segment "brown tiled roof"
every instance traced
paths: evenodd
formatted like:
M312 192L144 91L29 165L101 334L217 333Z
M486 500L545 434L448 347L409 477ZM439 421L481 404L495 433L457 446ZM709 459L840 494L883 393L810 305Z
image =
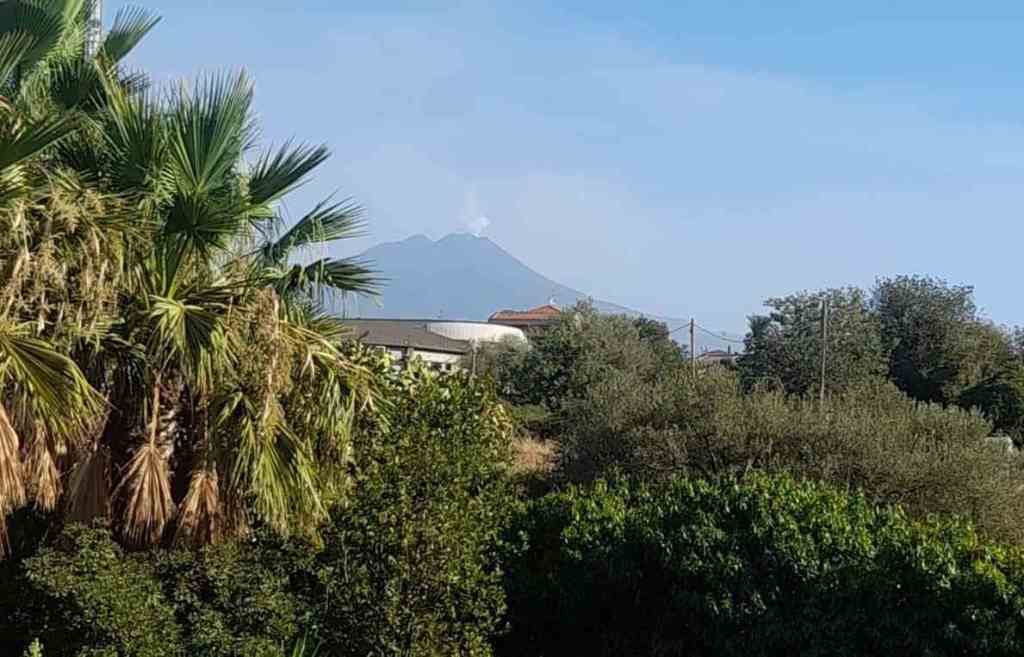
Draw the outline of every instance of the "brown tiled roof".
M562 311L556 306L552 304L546 304L525 311L507 310L500 310L491 315L488 321L547 321L557 319Z

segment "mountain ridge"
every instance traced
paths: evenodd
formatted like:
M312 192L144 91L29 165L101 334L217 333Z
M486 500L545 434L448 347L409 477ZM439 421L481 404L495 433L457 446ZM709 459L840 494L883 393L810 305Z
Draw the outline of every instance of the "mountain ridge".
M537 272L489 238L466 233L451 233L435 241L420 233L398 241L381 243L366 250L359 257L369 261L385 280L378 304L365 299L349 300L338 309L343 316L354 318L439 319L484 321L498 310L523 310L544 304L553 298L558 305L572 305L580 300L593 299L589 294L564 285ZM610 302L594 299L594 305L600 312L648 317L667 323L671 331L684 327L689 320L655 315ZM698 349L726 348L727 342L704 336L698 342Z

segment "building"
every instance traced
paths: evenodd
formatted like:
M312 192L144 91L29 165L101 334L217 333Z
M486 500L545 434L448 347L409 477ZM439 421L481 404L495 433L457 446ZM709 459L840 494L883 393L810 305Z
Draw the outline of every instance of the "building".
M518 328L528 332L544 328L556 322L562 314L561 308L551 303L524 311L508 310L500 310L490 316L488 323Z
M713 350L705 351L696 358L697 362L707 364L720 364L731 365L735 364L740 354L732 351L730 347L728 350Z
M461 360L481 343L493 343L505 340L526 340L525 334L519 328L475 321L416 320L403 319L345 319L342 323L351 329L356 339L369 346L385 349L400 367L416 356L432 367L447 371L458 367Z

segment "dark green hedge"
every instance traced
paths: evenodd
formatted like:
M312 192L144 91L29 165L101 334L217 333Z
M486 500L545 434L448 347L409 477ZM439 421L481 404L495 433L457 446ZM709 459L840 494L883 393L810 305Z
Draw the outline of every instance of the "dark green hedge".
M873 506L863 496L785 477L752 476L742 481L676 480L652 489L600 482L587 489L575 488L523 505L509 532L505 565L511 632L498 642L500 655L713 655L717 657L763 655L1018 655L1024 652L1024 567L1020 552L985 544L966 521L911 522L900 510Z

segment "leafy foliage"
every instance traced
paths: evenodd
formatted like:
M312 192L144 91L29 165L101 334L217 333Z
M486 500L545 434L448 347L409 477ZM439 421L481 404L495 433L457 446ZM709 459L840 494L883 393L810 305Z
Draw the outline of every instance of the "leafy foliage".
M55 509L62 497L73 521L112 517L117 534L128 545L209 544L263 522L281 533L313 533L343 489L353 408L371 403L366 375L341 357L339 326L321 313L320 303L329 292L373 294L378 280L364 263L331 259L295 264L326 244L356 235L364 222L357 204L322 202L289 229L279 213L279 202L328 158L328 149L288 143L247 163L256 146L252 83L244 74L207 76L165 94L149 94L142 79L125 71L120 62L158 22L145 10L123 10L95 53L84 50L87 4L79 0L11 0L0 8L0 140L0 555L6 546L4 519L30 497L43 510Z
M572 488L522 506L509 532L507 571L511 634L499 642L498 654L681 655L958 655L965 654L1014 655L1024 648L1022 613L1024 574L1021 552L984 543L967 523L955 520L913 523L897 508L873 506L863 495L844 493L824 485L758 475L739 481L676 480L651 488L599 482L590 488Z
M863 292L855 288L827 290L812 294L807 292L768 300L765 304L773 310L769 315L750 317L750 332L745 341L745 353L739 360L741 376L747 389L766 382L781 385L788 393L801 395L818 390L820 379L822 349L827 346L826 393L840 392L853 385L885 376L886 363L876 319L870 312L867 299ZM821 326L822 305L826 301L828 305L828 344L823 346Z
M355 489L348 503L334 510L321 561L325 601L323 621L324 652L336 655L490 655L489 641L503 609L500 573L494 561L494 547L512 498L509 476L511 421L489 391L463 375L440 375L414 368L395 380L387 424L364 434L357 442Z
M564 312L555 324L536 335L529 348L513 343L485 349L477 368L478 373L493 377L504 398L518 405L543 405L552 410L559 410L574 399L583 398L590 386L615 371L630 371L648 379L683 362L685 352L670 338L665 324L645 318L601 315L587 302L580 302L573 308Z
M161 591L152 569L143 558L125 556L106 531L73 526L64 533L54 546L46 548L25 563L24 577L21 581L25 605L18 614L27 620L33 631L29 636L38 636L50 656L122 655L134 657L158 657L183 655L181 630L175 620L173 607Z
M878 281L873 292L873 304L879 319L882 339L889 357L889 375L899 388L915 399L932 402L942 402L955 397L958 374L970 353L964 329L977 321L972 287L966 286L951 286L940 280L927 277L901 276Z
M646 386L627 376L617 374L594 386L588 397L568 412L560 451L562 476L575 481L587 481L619 470L649 480L680 474L715 476L755 469L787 472L861 489L875 501L901 504L918 518L931 513L954 513L968 515L990 536L1016 541L1023 539L1024 509L1017 493L1024 467L1024 461L1019 454L1008 454L988 440L992 428L982 417L958 409L914 403L889 384L878 383L852 388L823 405L772 390L743 393L737 381L727 372L712 372L695 379L683 372Z
M280 657L282 646L291 644L301 633L302 627L311 621L310 607L298 584L315 555L315 549L301 542L285 543L261 534L256 540L229 542L197 552L179 551L155 555L155 570L168 600L174 606L180 626L188 631L183 632L185 654L208 657Z

